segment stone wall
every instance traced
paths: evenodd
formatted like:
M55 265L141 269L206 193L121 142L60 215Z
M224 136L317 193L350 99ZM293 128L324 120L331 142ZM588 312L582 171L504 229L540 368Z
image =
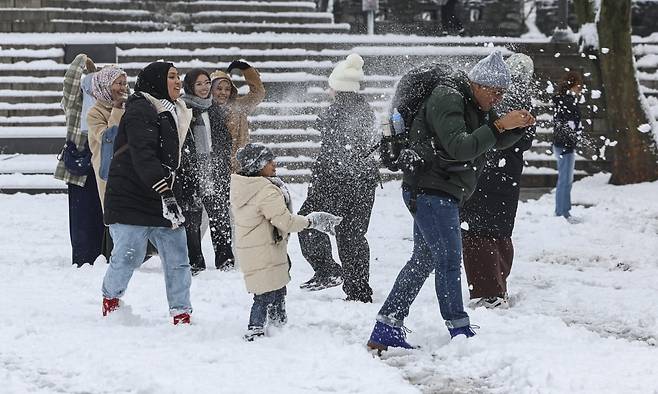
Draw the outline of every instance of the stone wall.
M526 31L523 12L523 0L486 0L470 1L460 0L457 7L457 11L465 30L464 35L497 35L518 36ZM440 21L440 7L430 0L379 0L380 8L376 15L375 29L376 33L405 33L423 35L440 35L443 31ZM335 0L334 7L335 22L351 23L353 33L365 33L367 29L366 24L366 14L361 11L361 0Z
M658 1L652 0L633 0L631 24L632 23L633 34L642 36L646 36L658 31L658 25L655 20L658 20ZM558 24L557 8L558 0L536 0L537 11L536 24L540 31L545 34L550 35ZM575 14L573 10L573 3L570 2L569 24L573 31L578 31L578 25Z

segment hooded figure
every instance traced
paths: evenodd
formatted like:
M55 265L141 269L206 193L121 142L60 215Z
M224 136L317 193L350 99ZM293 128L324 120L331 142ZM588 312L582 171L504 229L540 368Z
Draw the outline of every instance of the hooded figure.
M105 222L109 226L114 247L103 283L103 316L111 313L120 306L119 299L125 292L134 269L144 260L149 239L155 245L162 260L169 308L174 324L190 322L191 305L189 295L191 275L187 250L185 229L180 225L185 221L178 203L181 198L180 189L175 181L177 170L181 161L181 149L188 131L192 113L178 97L180 93L180 78L172 63L156 62L147 66L139 73L134 94L129 97L125 107L125 112L119 123L114 152L110 167L105 199Z
M372 302L372 290L369 284L369 245L366 237L379 176L377 164L368 151L375 142L374 112L363 95L359 93L360 83L364 78L362 57L357 54L350 54L345 60L338 63L328 78L328 84L334 97L333 103L319 114L315 129L320 130L322 143L319 154L313 167L312 179L306 200L298 213L304 215L314 211L326 211L345 218L337 230L336 239L341 266L333 260L330 238L326 234L313 230L302 231L299 236L302 253L314 270L314 276L299 287L312 291L333 287L342 284L348 300L367 302Z
M510 274L513 257L513 247L511 238L519 199L521 178L524 165L523 153L531 147L535 132L535 126L531 126L524 130L521 139L509 148L487 152L485 166L472 196L464 204L460 211L462 222L468 223L468 230L462 232L463 250L463 261L469 284L470 299L477 299L473 305L491 308L508 307L507 278ZM527 55L515 53L506 60L511 74L511 83L505 97L496 110L500 114L517 109L532 109L531 99L535 93L533 83L533 62Z

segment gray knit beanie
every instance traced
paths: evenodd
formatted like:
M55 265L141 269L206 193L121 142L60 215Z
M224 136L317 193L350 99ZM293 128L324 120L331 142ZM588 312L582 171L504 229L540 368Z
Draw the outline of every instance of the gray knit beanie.
M257 175L266 166L268 162L275 159L273 152L267 147L260 144L250 143L241 148L236 151L236 158L240 166L238 173L242 175L249 176Z
M494 51L475 65L468 74L468 76L471 82L484 86L507 89L510 83L510 72L508 66L504 61L500 51Z

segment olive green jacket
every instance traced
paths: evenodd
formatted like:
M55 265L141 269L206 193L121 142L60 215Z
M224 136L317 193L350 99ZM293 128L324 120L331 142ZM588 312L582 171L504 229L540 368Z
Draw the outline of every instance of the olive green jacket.
M510 147L521 138L522 134L512 132L498 133L492 123L498 118L493 110L486 112L480 109L473 95L468 78L465 73L458 71L453 74L444 82L435 88L430 96L421 107L410 128L409 137L410 148L417 152L425 162L424 167L413 174L405 173L403 181L407 186L442 191L455 197L460 203L468 199L473 192L485 161L484 154L492 148L504 149Z

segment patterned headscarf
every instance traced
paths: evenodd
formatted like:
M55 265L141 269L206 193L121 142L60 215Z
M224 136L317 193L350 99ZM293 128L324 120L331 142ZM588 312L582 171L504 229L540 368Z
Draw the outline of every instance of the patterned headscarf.
M110 103L112 102L112 96L111 87L115 80L121 76L126 74L122 69L115 65L108 65L93 75L92 84L92 95L98 100Z

